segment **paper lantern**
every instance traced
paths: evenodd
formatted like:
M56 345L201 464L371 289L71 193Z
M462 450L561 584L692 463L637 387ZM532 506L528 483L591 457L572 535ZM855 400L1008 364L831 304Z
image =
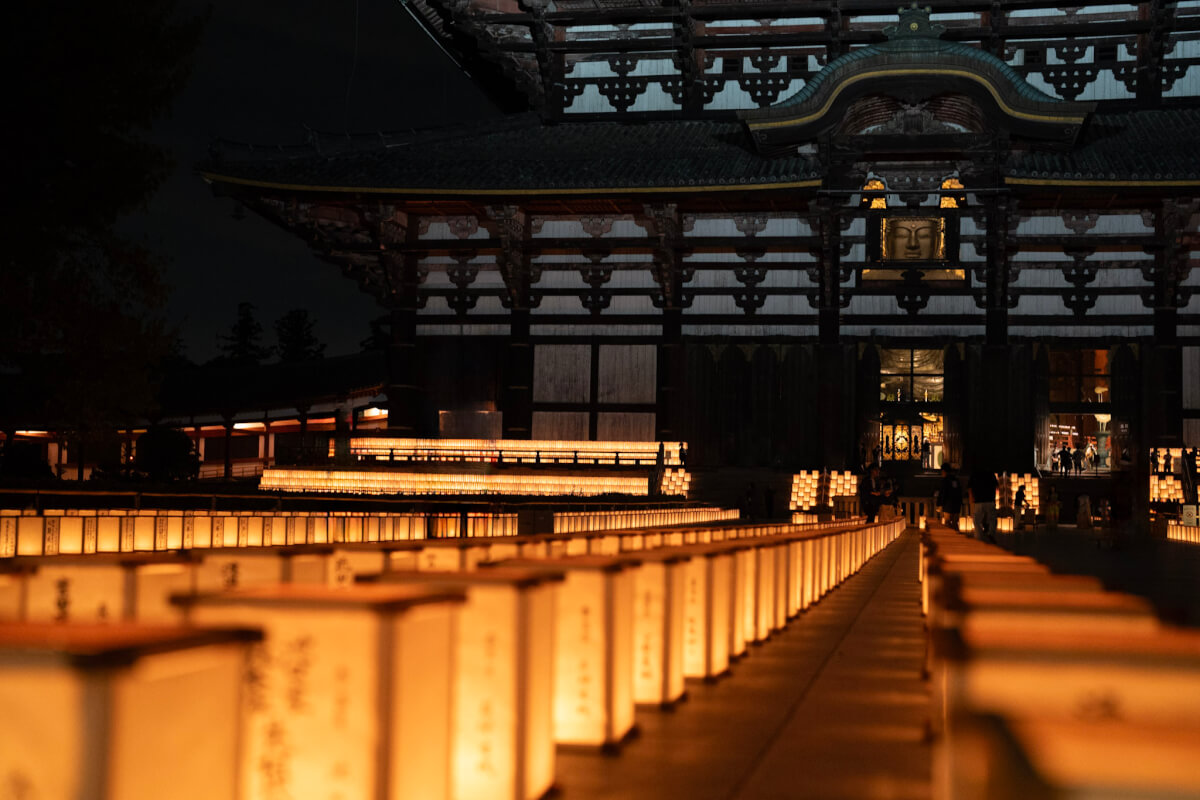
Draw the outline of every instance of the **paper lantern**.
M734 548L720 545L695 546L688 551L693 556L687 566L684 601L684 673L686 677L713 679L725 673L729 669L731 626L734 610Z
M1034 718L1005 719L966 713L955 718L955 736L942 744L935 755L942 768L946 797L1135 797L1141 800L1167 800L1200 796L1200 773L1195 768L1195 754L1200 751L1200 732L1197 728L1123 722L1116 724L1111 720L1069 720Z
M946 708L975 710L1006 715L1064 719L1118 719L1125 722L1193 727L1200 712L1200 636L1195 631L1163 628L1135 634L1121 627L1108 632L1098 626L1082 629L1065 626L1055 631L958 631L935 639L936 655L942 668Z
M274 548L262 550L248 550L244 548L222 548L197 552L199 563L196 568L195 591L203 593L230 589L286 583L328 583L330 578L332 548Z
M14 560L22 586L22 606L26 620L44 622L86 622L132 620L164 623L177 621L181 615L168 601L170 593L191 591L194 585L194 560L185 555L149 554L97 554L82 556L52 556Z
M687 571L691 555L668 552L638 554L642 565L635 573L634 598L634 699L636 703L669 706L678 701L684 694L684 653L684 612Z
M437 575L421 572L390 573L381 578L388 583L444 585L466 592L457 630L455 673L455 716L452 757L452 797L462 800L481 798L533 800L549 792L554 780L553 702L554 636L556 593L564 574L546 568L528 569L493 567L472 572Z
M0 772L12 797L43 798L111 797L126 800L203 800L238 797L237 744L242 740L241 685L249 642L259 637L254 630L210 630L122 625L63 625L29 623L0 625L0 706L5 714L0 729Z
M344 588L308 585L262 587L175 599L186 606L190 621L207 624L242 624L250 619L263 628L267 640L254 651L245 686L251 710L242 751L242 797L248 800L269 800L281 796L404 798L444 798L449 797L455 624L464 593L445 588L396 585Z

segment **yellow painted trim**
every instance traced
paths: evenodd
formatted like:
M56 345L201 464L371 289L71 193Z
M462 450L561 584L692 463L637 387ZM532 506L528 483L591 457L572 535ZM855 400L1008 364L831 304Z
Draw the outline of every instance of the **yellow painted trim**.
M821 108L815 112L804 117L795 117L779 120L760 122L748 121L750 129L764 129L803 124L826 114L846 86L874 77L901 77L919 75L952 75L976 81L984 86L992 95L997 104L1010 115L1036 121L1082 123L1084 116L1064 116L1023 112L1012 108L1004 102L992 82L977 73L956 69L913 68L909 69L879 69L857 74L840 83Z
M1079 186L1083 187L1092 186L1100 187L1111 186L1136 187L1189 186L1200 185L1200 179L1146 181L1138 180L1104 180L1032 178L1005 177L1005 183L1012 185L1051 186Z
M776 183L744 184L726 184L691 186L574 188L552 189L461 189L394 187L325 186L295 184L230 177L203 171L200 175L208 181L270 189L293 191L438 196L570 195L584 195L677 192L708 192L785 189L819 187L822 183L822 179Z

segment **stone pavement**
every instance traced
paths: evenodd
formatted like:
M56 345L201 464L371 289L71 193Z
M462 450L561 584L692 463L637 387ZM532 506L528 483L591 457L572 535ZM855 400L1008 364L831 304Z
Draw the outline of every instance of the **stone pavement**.
M925 644L917 578L917 533L909 531L816 605L733 665L731 674L714 683L688 682L689 698L672 711L638 710L639 734L617 755L560 751L557 773L564 800L630 800L668 798L695 800L765 800L788 798L879 800L920 800L930 796L930 748L923 738L929 714L928 688L920 676Z

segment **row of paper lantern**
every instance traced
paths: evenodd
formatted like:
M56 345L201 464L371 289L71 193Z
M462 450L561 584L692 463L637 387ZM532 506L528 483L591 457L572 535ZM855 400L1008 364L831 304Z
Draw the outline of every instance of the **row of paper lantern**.
M631 441L542 440L423 439L380 436L376 437L351 437L349 448L352 455L422 461L476 461L488 463L575 463L655 465L661 448L664 466L682 465L682 453L686 446L683 442Z
M1006 800L1033 797L1126 797L1155 798L1200 796L1200 724L1200 632L1161 624L1147 600L1104 590L1098 578L1054 574L1044 565L932 524L922 544L919 574L931 643L929 668L934 706L934 796L948 800L984 797Z
M294 545L401 541L469 537L515 536L518 532L518 514L498 512L438 513L260 511L250 512L220 512L169 510L46 510L42 512L0 510L0 557L148 552L200 548L290 546ZM553 531L558 533L714 522L738 518L737 510L702 507L681 509L627 509L616 511L554 512Z
M0 625L0 659L7 678L0 688L7 721L0 728L0 773L22 777L22 786L35 796L53 798L79 795L92 777L83 764L101 767L112 795L130 799L226 797L254 800L308 792L318 796L534 799L552 788L556 744L615 745L631 730L635 703L662 705L682 697L684 676L714 677L723 673L731 656L764 639L858 568L899 534L898 523L769 535L770 526L748 526L723 544L662 548L628 556L526 559L466 573L390 572L374 585L341 589L296 583L176 596L189 622L206 627ZM83 685L101 689L110 700L82 725L86 706L73 700Z
M569 533L585 531L615 530L641 527L703 523L737 519L739 515L737 509L702 508L663 509L627 509L611 511L554 512L553 529L555 533Z
M648 480L645 476L528 474L503 473L495 474L461 474L375 470L268 469L263 472L259 488L268 491L373 495L502 495L525 496L593 496L611 494L646 496L648 492Z
M1185 525L1179 522L1173 521L1167 522L1167 538L1171 540L1196 544L1200 544L1200 527L1193 525Z
M323 512L284 511L222 512L167 510L46 510L42 512L0 510L0 556L146 552L197 548L405 541L437 537L516 535L518 522L516 513L468 512L465 522L459 513Z
M858 477L849 471L828 471L815 470L799 472L793 475L789 508L794 511L799 510L810 510L821 506L834 507L836 497L856 496Z
M782 522L747 526L715 524L561 534L376 542L343 542L304 546L224 547L158 552L130 552L81 555L21 556L5 560L0 576L0 619L96 621L118 619L174 621L178 618L161 605L144 605L149 599L165 597L164 586L178 592L202 592L282 582L345 586L357 574L394 570L469 570L481 563L516 558L555 558L569 556L612 556L660 548L705 545L797 531L826 529L831 523L795 527Z

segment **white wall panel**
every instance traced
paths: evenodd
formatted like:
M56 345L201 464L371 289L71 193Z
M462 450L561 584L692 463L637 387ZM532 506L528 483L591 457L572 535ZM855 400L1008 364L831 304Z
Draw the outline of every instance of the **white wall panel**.
M1023 288L1073 288L1059 269L1023 269L1015 281L1009 283L1012 286ZM1139 269L1111 269L1100 267L1095 278L1086 288L1095 287L1105 288L1116 287L1132 287L1141 288L1147 285Z
M656 395L657 347L653 345L602 345L599 350L597 400L602 403L654 403Z
M1182 406L1187 409L1200 409L1200 347L1182 347L1182 358L1183 362L1182 375Z
M742 313L734 301L732 295L703 295L695 297L691 307L683 310L683 315L712 314L733 314Z
M984 310L977 307L973 298L958 296L942 296L936 295L930 297L926 307L919 314L955 314L970 317L984 314Z
M585 412L533 412L531 438L538 440L553 440L584 441L589 439L589 415Z
M690 325L686 324L682 326L682 335L689 336L817 336L818 329L816 325L778 325L774 326L756 325Z
M783 314L801 316L810 316L815 320L817 312L809 303L807 297L794 295L775 295L767 298L762 307L757 313L763 315L779 315Z
M856 315L863 314L877 315L886 314L893 314L901 316L907 316L907 312L901 309L895 296L887 295L876 296L870 295L856 295L851 298L848 308L843 311L844 314Z
M654 413L624 413L602 412L597 414L597 441L654 441L656 417Z
M590 376L591 346L584 344L575 345L571 344L558 345L540 344L534 347L534 377L533 402L587 402L590 398Z

